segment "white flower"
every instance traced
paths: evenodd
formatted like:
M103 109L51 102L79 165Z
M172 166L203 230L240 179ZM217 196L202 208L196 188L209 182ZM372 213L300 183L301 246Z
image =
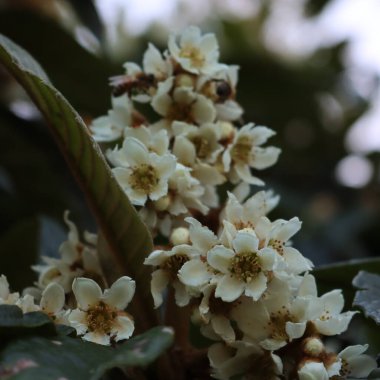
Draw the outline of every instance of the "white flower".
M173 69L171 61L163 58L159 50L151 43L148 44L148 49L144 52L143 63L144 73L154 75L155 79L159 81L165 80L167 78L172 75Z
M166 130L162 130L154 133L151 128L142 125L134 128L126 128L124 132L124 138L131 137L136 138L144 144L150 152L153 152L161 156L168 153L169 143L169 138Z
M279 201L279 196L273 196L272 191L259 191L243 203L240 203L232 193L228 193L228 200L225 208L220 217L221 220L226 220L234 225L238 229L249 228L253 229L262 216L266 215L275 207L276 207Z
M338 354L338 358L340 358L342 362L342 368L341 366L340 376L351 378L361 378L366 379L367 377L377 366L376 360L371 357L362 353L368 349L368 345L356 345L347 347Z
M133 119L133 107L132 103L128 97L126 95L118 97L112 97L112 109L109 111L107 116L102 116L94 119L89 127L95 140L99 142L107 142L114 141L122 137L123 137L123 132L126 127L132 125Z
M197 210L204 214L209 210L201 201L201 198L205 191L199 180L193 177L191 169L178 163L175 170L169 179L169 194L170 201L167 208L168 212L173 215L178 215L187 213L189 209Z
M144 264L153 266L157 268L152 274L151 287L151 292L153 297L155 308L159 307L163 302L163 293L169 283L172 285L175 290L175 299L178 306L183 306L187 305L190 299L190 295L184 284L179 281L177 276L179 271L185 262L198 255L198 252L192 247L188 245L182 244L173 247L172 250L155 250L145 259Z
M268 289L268 295L265 299L255 302L250 298L246 297L242 297L239 301L238 305L232 310L231 316L245 336L254 342L260 344L264 349L272 351L277 350L293 340L302 337L305 331L305 327L302 323L298 323L297 314L299 304L294 301L298 298L293 297L291 290L286 283L275 279L270 284L273 289Z
M268 277L268 273L274 270L275 264L275 253L272 249L268 248L259 249L259 241L254 232L250 233L238 231L231 243L231 249L222 245L218 245L211 249L207 254L207 263L218 272L222 275L217 281L215 296L220 298L224 301L231 302L240 297L243 293L247 296L255 300L259 299L267 288Z
M157 92L153 98L151 104L154 110L170 122L177 121L181 121L193 124L213 123L216 113L214 106L211 100L207 99L206 97L195 92L190 87L176 87L172 92L174 81L174 77L170 77L165 81L159 84Z
M212 75L225 66L218 63L219 55L219 49L215 34L206 34L202 36L199 28L192 26L190 26L182 32L179 38L179 45L176 41L176 37L173 33L169 37L168 44L169 52L174 59L179 63L184 70L196 74L203 74Z
M86 275L101 278L102 274L95 247L97 240L97 236L86 231L84 234L84 244L80 239L78 230L74 223L69 220L69 212L65 210L64 217L64 221L69 228L68 239L61 244L59 248L59 253L61 257L59 259L47 257L41 257L45 264L32 266L32 269L39 273L38 286L43 289L51 282L57 282L63 287L66 293L70 292L73 279L80 276Z
M87 278L79 278L75 279L72 286L77 302L78 308L72 311L69 316L69 321L72 327L76 329L78 335L82 336L82 339L104 345L109 345L111 340L118 341L128 339L132 334L134 330L134 323L132 319L124 310L132 299L135 291L135 282L127 276L123 276L116 281L111 287L103 292L96 282Z
M223 154L223 163L225 172L228 173L231 171L230 175L231 179L236 176L247 183L258 185L263 185L263 181L251 175L250 168L260 169L259 170L267 168L273 165L277 160L280 153L280 149L273 147L262 148L261 145L265 143L267 139L275 134L274 131L262 126L255 126L251 123L242 127L235 135L232 143L227 148Z
M117 180L133 204L143 206L148 198L154 201L166 195L168 190L168 179L174 171L176 166L176 160L174 156L170 154L159 156L155 153L150 153L146 147L137 139L128 137L124 141L122 148L114 158L115 162L118 166L112 170Z
M284 261L286 265L286 269L287 273L298 274L311 270L313 266L312 262L306 258L296 249L289 245L289 239L300 230L302 223L297 217L295 217L288 221L284 220L277 220L272 222L267 218L263 216L257 222L255 230L263 245L264 246L273 248Z

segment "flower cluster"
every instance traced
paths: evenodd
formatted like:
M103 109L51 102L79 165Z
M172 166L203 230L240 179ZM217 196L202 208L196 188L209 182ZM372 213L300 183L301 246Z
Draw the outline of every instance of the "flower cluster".
M111 110L107 114L94 120L90 127L95 140L102 142L117 142L115 148L107 151L106 155L113 168L113 173L133 204L140 207L140 214L155 235L157 231L168 238L172 228L183 226L185 217L198 213L205 215L212 209L219 206L217 187L229 181L237 185L241 183L263 185L263 181L251 173L251 169L261 170L276 163L280 150L275 147L262 147L275 132L265 127L248 124L239 129L234 125L241 122L242 109L235 100L238 67L219 63L219 48L214 34L201 35L199 28L189 26L180 37L170 35L167 49L163 54L151 43L144 55L142 67L128 61L124 66L127 74L112 78L111 84L114 88ZM137 109L147 103L157 116L149 122Z
M69 228L68 239L59 246L60 258L43 257L44 264L34 266L33 269L39 273L39 278L34 287L26 288L21 296L18 292L11 293L7 279L3 274L0 278L0 304L16 305L25 313L39 311L44 312L57 324L62 324L73 327L82 339L104 345L130 338L134 330L133 318L125 310L135 293L135 283L130 277L124 276L115 281L109 289L101 290L105 285L97 255L96 246L97 236L86 232L84 234L85 243L80 241L78 230L74 223L68 219L67 210L64 214L64 219Z
M235 100L237 67L219 64L215 38L209 34L202 36L197 28L189 27L178 39L173 35L169 37L168 50L162 56L151 44L144 56L144 69L126 64L127 74L124 78L130 125L119 130L118 138L123 139L122 146L108 153L115 175L135 205L145 206L140 211L152 228L157 227L162 234L169 237L169 244L154 251L145 259L145 264L153 267L151 290L156 308L165 304L166 288L173 287L175 303L180 307L190 306L192 323L198 324L203 335L216 343L209 346L208 354L213 377L218 378L322 380L367 376L376 366L375 360L363 354L368 346L351 346L336 354L325 346L325 337L335 336L346 330L355 312L343 312L344 300L340 290L334 290L322 296L318 296L315 278L309 273L314 265L291 245L290 239L302 228L299 218L270 220L267 214L278 204L279 198L270 192L261 191L249 197L249 185L263 185L263 181L251 174L251 169L264 169L274 164L279 156L279 148L261 146L275 133L266 127L247 124L237 127L243 112ZM150 125L133 111L133 102L149 102L161 118ZM101 129L92 127L95 137L116 139L111 113ZM216 195L216 187L228 181L236 186L223 206ZM151 81L143 86L138 82L149 77Z
M163 292L168 285L173 286L175 293L175 299L178 306L191 305L193 322L200 325L200 331L208 338L217 342L209 348L209 358L214 378L227 379L237 375L244 375L251 379L290 379L297 378L302 380L337 379L367 376L376 366L374 359L362 354L368 346L351 346L336 354L327 350L322 337L338 335L345 331L355 312L342 312L344 300L340 290L334 290L319 297L314 277L308 272L314 265L288 242L300 228L302 223L297 219L271 221L266 215L277 202L277 198L262 190L241 204L231 193L224 211L221 231L216 234L193 218L186 219L189 224L188 234L180 233L185 239L171 239L177 242L170 250L155 250L144 262L155 267L152 277L151 288L156 308L163 304Z

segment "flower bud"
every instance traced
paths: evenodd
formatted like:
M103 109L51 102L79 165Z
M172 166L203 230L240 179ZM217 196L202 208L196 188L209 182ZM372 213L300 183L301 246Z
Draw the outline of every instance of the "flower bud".
M187 87L194 88L194 77L188 74L178 74L175 79L175 83L176 87Z
M223 121L219 123L219 125L221 133L221 140L226 140L230 139L233 135L235 129L232 123L225 121Z
M158 211L164 211L169 207L170 203L170 198L169 196L166 196L162 197L154 202L155 209Z
M323 353L325 349L325 347L322 341L318 338L314 337L311 337L306 339L305 338L303 350L307 355L314 357L318 357L321 353Z
M170 239L171 243L175 246L176 245L185 244L189 242L189 231L187 228L183 227L179 227L179 228L174 229L170 237Z

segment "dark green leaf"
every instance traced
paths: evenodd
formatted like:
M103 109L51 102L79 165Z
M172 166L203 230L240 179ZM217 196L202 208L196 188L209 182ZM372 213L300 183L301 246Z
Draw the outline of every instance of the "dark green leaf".
M371 272L380 273L380 258L374 258L372 259L368 259L350 260L350 261L321 266L315 269L313 273L316 278L319 289L324 292L336 289L342 289L346 297L346 302L351 303L354 296L354 290L351 284L353 279L360 270L370 270Z
M144 330L157 324L157 315L153 312L151 302L145 302L150 298L150 269L143 265L144 258L152 251L152 240L148 230L139 218L137 213L114 178L97 144L93 141L87 128L80 117L61 94L53 87L47 83L33 70L36 65L34 59L28 54L16 48L14 43L4 36L0 35L0 60L22 85L45 117L56 141L69 166L82 189L101 229L110 247L111 260L115 261L115 267L121 268L121 272L130 276L136 280L137 286L137 293L131 305L131 311L137 318L137 328ZM22 58L18 57L18 52L22 52Z
M3 372L12 373L12 369L22 362L33 363L34 367L26 369L10 379L52 379L65 378L69 380L93 380L98 379L108 370L115 367L123 367L146 366L154 361L173 343L173 331L166 327L157 327L145 333L115 347L103 346L81 340L64 336L58 336L51 339L40 337L29 337L11 341L0 354L0 360Z
M357 276L353 280L353 284L356 288L361 289L356 292L354 300L353 305L360 307L363 311L366 317L374 319L377 324L380 324L380 276L372 273L369 273L364 271L360 271Z
M57 333L54 325L50 318L45 314L41 312L32 312L23 314L22 310L18 306L12 305L0 305L0 337L8 336L8 337L17 335L24 336L27 334L34 334L53 335Z

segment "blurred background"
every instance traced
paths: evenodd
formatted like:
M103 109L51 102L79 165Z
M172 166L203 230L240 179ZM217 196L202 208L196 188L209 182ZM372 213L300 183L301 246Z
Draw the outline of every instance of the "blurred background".
M205 31L215 32L221 45L221 61L241 65L237 98L245 110L244 120L271 127L278 133L271 143L283 149L279 164L263 173L268 186L281 195L282 201L272 217L290 218L298 215L304 222L303 229L294 239L295 245L317 264L378 255L380 239L380 46L378 40L380 33L380 2L376 0L106 0L61 1L56 0L0 0L0 31L30 52L41 64L54 84L67 98L86 121L105 113L110 106L110 92L108 77L122 73L122 64L125 60L140 62L148 40L164 50L169 32L178 31L190 24L197 24ZM41 117L17 83L0 66L0 269L17 289L30 284L34 277L33 272L24 270L41 254L53 256L66 236L66 230L62 223L63 210L70 209L72 218L82 227L94 231L95 226L80 192L67 169Z

